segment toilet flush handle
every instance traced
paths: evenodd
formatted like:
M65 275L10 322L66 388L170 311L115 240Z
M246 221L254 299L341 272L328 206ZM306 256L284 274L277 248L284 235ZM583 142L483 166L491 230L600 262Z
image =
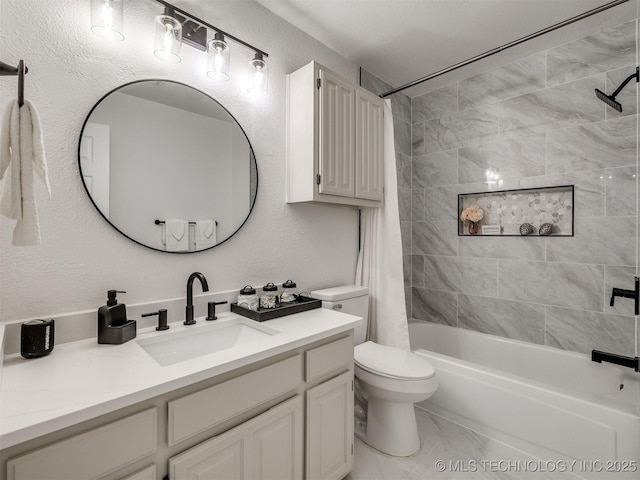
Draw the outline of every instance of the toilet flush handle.
M340 310L344 307L343 306L342 304L339 304L332 306L332 309L335 310Z

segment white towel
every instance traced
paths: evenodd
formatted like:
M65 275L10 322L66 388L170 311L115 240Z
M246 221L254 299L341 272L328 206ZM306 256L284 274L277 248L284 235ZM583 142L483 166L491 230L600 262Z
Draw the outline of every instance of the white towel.
M165 222L163 232L163 241L166 247L166 251L172 252L183 251L188 251L189 247L188 222L181 219L167 219Z
M217 242L216 237L217 233L216 222L213 220L196 220L195 237L195 246L197 250L205 249L214 246Z
M51 199L51 190L49 182L40 122L36 107L27 99L21 109L17 100L9 104L5 112L0 133L0 181L4 178L2 194L0 201L0 214L17 221L13 234L13 245L40 245L41 241L34 187L34 170L44 183ZM6 171L10 169L10 175L5 176Z

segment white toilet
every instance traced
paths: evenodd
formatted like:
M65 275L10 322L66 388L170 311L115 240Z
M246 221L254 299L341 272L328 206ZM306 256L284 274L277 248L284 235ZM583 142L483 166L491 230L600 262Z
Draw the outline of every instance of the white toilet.
M355 434L367 444L386 454L396 456L410 456L420 449L420 445L414 408L414 404L430 397L438 387L434 367L424 358L409 351L377 344L370 341L365 342L368 316L368 289L364 287L349 285L320 290L312 291L310 296L322 300L322 307L362 317L366 320L363 325L355 329L355 347L354 352L356 384L356 417Z

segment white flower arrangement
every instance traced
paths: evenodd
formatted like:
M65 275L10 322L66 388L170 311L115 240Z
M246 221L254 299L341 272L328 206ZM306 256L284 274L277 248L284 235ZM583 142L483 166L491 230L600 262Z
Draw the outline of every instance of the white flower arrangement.
M483 219L484 214L483 210L480 206L476 205L471 205L464 209L459 217L463 221L468 221L476 223Z

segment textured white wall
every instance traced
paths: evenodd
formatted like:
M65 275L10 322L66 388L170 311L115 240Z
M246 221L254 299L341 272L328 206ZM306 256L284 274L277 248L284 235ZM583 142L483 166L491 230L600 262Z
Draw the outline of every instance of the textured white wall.
M153 58L153 17L162 11L153 0L125 1L125 42L106 45L90 32L89 0L0 0L0 51L4 62L15 64L22 57L31 69L26 78L26 96L39 108L54 199L48 200L41 184L36 185L43 245L38 247L11 247L12 220L0 219L0 321L7 321L94 308L104 303L107 288L117 288L129 292L119 298L127 304L185 295L187 276L197 269L205 274L213 291L294 279L303 290L352 281L357 252L357 213L354 209L316 205L285 205L285 74L315 59L355 82L357 78L357 67L251 0L210 1L194 13L268 52L270 93L266 99L254 99L245 92L246 66L253 53L232 43L232 80L222 85L211 84L205 74L206 56L199 51L183 46L183 61L176 65L167 65ZM255 150L259 172L259 190L254 210L244 227L232 239L208 252L185 255L160 253L138 246L112 229L95 210L82 187L77 160L78 137L85 118L92 106L106 93L121 84L143 78L164 78L188 83L219 100L243 126ZM16 95L17 77L0 77L0 108Z

